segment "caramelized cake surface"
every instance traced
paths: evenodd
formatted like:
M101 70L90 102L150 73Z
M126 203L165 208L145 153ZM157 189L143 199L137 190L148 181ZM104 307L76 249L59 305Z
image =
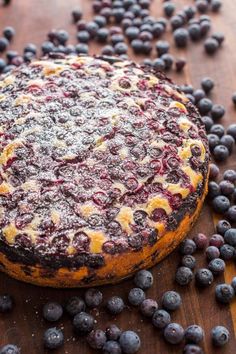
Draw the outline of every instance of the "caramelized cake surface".
M128 61L111 63L99 58L74 56L60 59L45 59L22 66L1 78L0 89L0 258L2 270L17 278L42 285L63 286L80 286L117 281L144 266L150 266L160 260L176 246L188 231L200 210L206 191L209 154L205 131L197 111L184 95L162 74L153 72Z

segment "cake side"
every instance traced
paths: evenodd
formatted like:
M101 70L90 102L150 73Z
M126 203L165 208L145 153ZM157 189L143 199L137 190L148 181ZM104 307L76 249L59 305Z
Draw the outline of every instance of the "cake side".
M59 286L82 286L116 281L127 276L138 268L154 264L172 249L187 232L198 213L206 192L209 154L206 136L197 111L182 93L162 74L152 72L128 61L111 64L104 60L90 57L65 57L67 58L41 60L19 68L2 78L0 82L0 124L1 128L0 171L0 246L2 268L16 278L44 285ZM120 264L126 266L120 270Z

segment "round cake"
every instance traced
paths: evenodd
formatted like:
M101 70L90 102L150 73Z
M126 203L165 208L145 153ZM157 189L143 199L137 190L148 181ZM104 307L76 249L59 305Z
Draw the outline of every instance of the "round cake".
M42 286L65 287L88 286L116 282L142 268L154 265L174 249L187 233L200 212L207 189L209 154L206 134L199 115L195 108L173 83L162 74L128 61L111 61L107 58L67 56L60 56L56 58L47 58L24 65L1 77L0 88L0 269L15 278Z

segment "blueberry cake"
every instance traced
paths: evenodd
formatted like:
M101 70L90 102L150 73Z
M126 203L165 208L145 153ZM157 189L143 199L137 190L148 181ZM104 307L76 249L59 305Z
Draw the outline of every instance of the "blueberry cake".
M200 212L207 189L209 153L206 135L198 113L195 108L173 83L162 74L128 61L119 61L96 57L59 56L45 58L17 68L0 78L0 269L15 278L39 285L58 287L89 286L115 282L130 275L139 269L152 266L173 250L187 233Z

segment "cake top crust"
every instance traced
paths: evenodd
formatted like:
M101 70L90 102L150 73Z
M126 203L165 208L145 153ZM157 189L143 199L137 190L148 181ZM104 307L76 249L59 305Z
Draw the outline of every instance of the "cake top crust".
M1 231L0 238L10 246L33 250L35 255L47 255L72 257L82 253L97 254L115 254L129 249L136 250L155 243L173 223L173 216L192 195L200 192L206 178L209 154L205 131L198 114L192 104L163 74L154 72L128 61L118 61L112 64L100 58L71 56L59 59L42 59L20 67L0 79L0 219Z

